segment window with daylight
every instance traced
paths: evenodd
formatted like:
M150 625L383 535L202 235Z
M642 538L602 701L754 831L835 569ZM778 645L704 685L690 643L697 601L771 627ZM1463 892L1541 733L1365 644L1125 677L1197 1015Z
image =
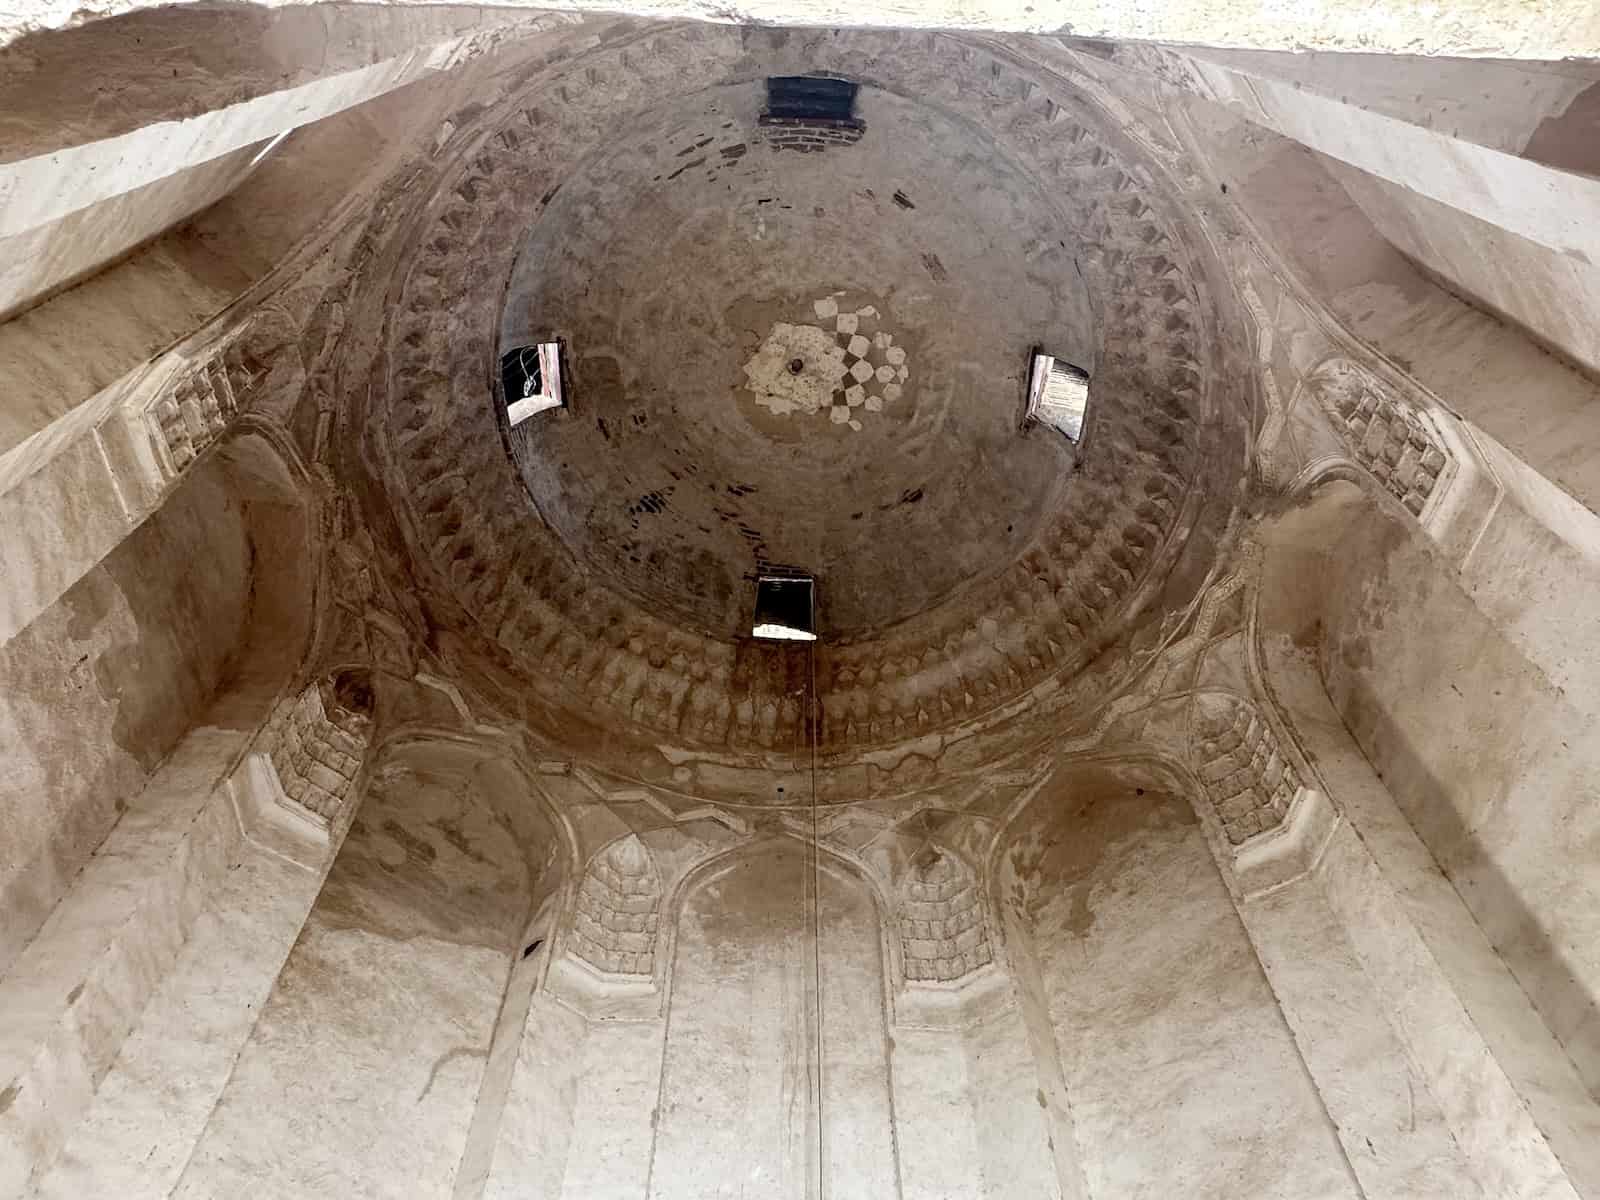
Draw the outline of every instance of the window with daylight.
M787 577L763 576L757 578L756 600L752 634L755 638L765 640L815 641L814 610L814 579L805 576Z
M552 341L534 344L513 349L503 355L501 362L503 388L509 425L514 426L539 412L565 406L560 343Z
M1063 359L1036 351L1032 359L1028 397L1027 417L1051 425L1060 431L1075 446L1080 442L1088 406L1090 387L1090 376L1088 371Z

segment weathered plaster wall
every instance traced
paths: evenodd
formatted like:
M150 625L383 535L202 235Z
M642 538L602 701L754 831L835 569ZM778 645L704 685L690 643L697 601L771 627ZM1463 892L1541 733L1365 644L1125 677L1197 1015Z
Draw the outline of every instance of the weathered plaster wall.
M263 1191L280 1197L391 1196L400 1180L411 1195L448 1196L460 1164L502 997L527 922L542 851L516 835L508 809L529 803L510 770L486 761L481 749L427 741L395 748L386 758L174 1196L195 1198Z
M8 229L1 244L7 265L0 273L0 316L17 312L91 274L222 198L247 177L269 145L258 141L109 197L97 203L41 219L38 224Z
M383 6L355 3L321 3L278 8L167 6L76 26L54 37L25 39L0 49L0 163L125 134L147 124L185 120L268 93L293 88L337 72L364 67L412 47L455 38L526 15L473 5ZM108 95L108 82L115 81L115 99ZM92 60L93 72L81 67Z
M1464 0L1443 16L1422 13L1404 0L1386 0L1358 6L1324 2L1309 10L1283 8L1260 0L1211 0L1179 8L1138 6L1114 0L1053 0L1039 4L1018 4L1013 0L940 0L932 5L889 0L843 7L834 0L755 0L732 7L699 0L634 0L622 9L651 17L713 21L722 23L825 27L850 25L910 29L1023 30L1047 34L1069 32L1082 37L1144 39L1196 44L1298 50L1307 48L1396 53L1481 55L1487 52L1513 57L1550 58L1594 56L1600 52L1600 34L1592 10L1579 0L1555 0L1536 10L1509 0ZM152 0L41 0L0 25L0 45L34 32L152 7ZM581 0L571 8L616 11L617 5Z
M985 1196L975 1114L971 1101L970 1067L961 1053L962 1031L897 1027L893 1034L893 1074L895 1090L895 1138L902 1155L903 1195L909 1200L932 1200L953 1193L975 1197Z
M490 1163L478 1194L494 1200L510 1200L523 1196L560 1198L564 1195L563 1188L569 1169L577 1165L571 1148L576 1132L574 1122L588 1030L584 1016L542 991L532 994L517 1047L515 1067L507 1088ZM466 1179L457 1180L458 1196Z
M1484 613L1413 528L1371 511L1330 549L1321 613L1320 663L1328 690L1341 715L1424 842L1517 977L1592 1091L1600 1096L1600 881L1592 868L1600 845L1600 745L1595 736L1600 709L1587 678L1560 685L1528 658L1507 630Z
M0 770L0 910L0 972L12 961L135 794L204 710L223 678L249 612L252 547L242 502L231 491L222 469L201 469L178 491L167 505L33 623L0 649L0 744L6 748L4 770Z
M0 162L0 247L12 268L0 275L0 312L14 310L106 262L223 195L248 173L265 151L298 126L314 123L485 54L503 41L548 25L573 24L558 17L500 21L479 11L466 36L446 36L461 17L396 14L393 21L351 22L343 33L330 26L309 37L301 30L306 52L332 48L308 81L277 90L263 90L261 73L248 73L228 100L177 120L158 120L161 107L185 108L184 83L149 91L150 58L130 69L124 56L101 85L128 97L127 131L79 144L57 142L47 151ZM25 83L13 89L13 125L31 125L60 138L48 105L52 86L30 95ZM190 14L174 10L133 21L135 46L142 26L158 45ZM69 117L83 117L84 95L64 87ZM243 20L234 22L234 37L258 32ZM67 48L56 43L44 57L58 61ZM67 40L102 41L92 29ZM369 25L392 26L375 37ZM197 58L227 57L214 50ZM35 67L49 73L52 62ZM212 41L228 40L219 30Z
M90 279L0 323L0 369L6 380L6 402L0 412L0 452L8 451L176 341L192 333L244 291L253 278L247 269L188 226L159 238Z
M1338 810L1319 864L1302 880L1244 905L1247 921L1364 1185L1383 1188L1407 1176L1425 1194L1591 1196L1600 1188L1600 1107L1537 1004L1540 994L1513 973L1517 960L1496 950L1493 923L1480 918L1483 898L1461 890L1393 781L1411 783L1365 741L1358 743L1325 687L1328 633L1324 608L1334 559L1353 529L1388 524L1367 493L1350 484L1330 483L1269 523L1258 607L1258 649L1264 679ZM1358 970L1306 990L1322 967L1345 956L1339 943L1347 942ZM1375 1003L1383 1014L1377 1037L1403 1042L1405 1053L1374 1053L1371 1018L1359 1015ZM1310 942L1332 940L1324 952L1311 952ZM1493 736L1471 729L1475 742Z
M40 1200L81 1200L87 1196L114 1195L121 1200L165 1200L177 1182L316 897L328 859L305 864L245 836L195 873L215 872L210 891L179 954L127 1037L83 1118L66 1141L54 1165L30 1195Z
M1545 343L1593 371L1600 359L1593 332L1572 315L1584 310L1600 290L1595 264L1600 255L1586 215L1600 203L1600 185L1584 171L1593 163L1572 154L1565 112L1600 76L1592 64L1475 63L1460 59L1426 63L1387 56L1294 56L1256 52L1202 51L1196 54L1169 53L1160 69L1265 129L1287 136L1324 156L1355 201L1391 243L1454 291L1522 326ZM1540 158L1524 156L1523 149L1540 131ZM1583 163L1577 170L1552 169L1551 161Z
M6 381L6 402L0 406L0 454L47 427L175 342L193 333L284 262L302 242L368 201L377 181L414 150L418 129L440 130L444 117L473 92L476 75L467 69L426 78L296 129L259 164L244 170L264 142L73 213L62 222L22 236L0 266L0 312L11 312L0 324L0 377Z
M817 1163L814 1041L813 945L806 898L810 871L804 848L786 840L743 855L688 896L679 922L650 1196L668 1200L735 1194L736 1187L767 1197L814 1197ZM820 925L822 981L824 1170L830 1193L894 1197L901 1192L892 1125L879 923L871 893L829 864L822 874Z
M1510 154L1521 155L1543 122L1565 113L1576 98L1600 78L1600 71L1593 63L1522 61L1477 57L1452 57L1330 52L1288 53L1248 50L1205 49L1180 52L1249 75L1283 82L1338 100L1342 104L1423 127L1445 137L1460 138Z
M1595 510L1600 500L1600 387L1568 362L1544 349L1524 330L1456 297L1425 275L1382 234L1340 181L1366 178L1277 135L1197 100L1176 104L1200 162L1257 233L1267 254L1295 274L1311 296L1348 329L1534 468Z
M1387 240L1454 291L1529 331L1534 337L1591 372L1600 372L1600 338L1584 315L1600 303L1600 271L1591 254L1578 250L1560 251L1431 198L1344 165L1329 162L1331 170ZM1572 197L1565 202L1576 212L1589 213L1596 204Z
M1362 1196L1214 863L1190 803L1141 771L1122 779L1106 770L1070 771L1039 794L1008 854L1008 905L1022 910L1037 957L1089 1196L1204 1195L1354 1197Z

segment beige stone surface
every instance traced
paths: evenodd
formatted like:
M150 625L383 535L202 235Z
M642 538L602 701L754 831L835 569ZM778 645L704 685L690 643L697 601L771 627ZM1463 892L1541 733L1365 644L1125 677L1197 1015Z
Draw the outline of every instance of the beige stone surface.
M705 9L661 1L674 17L398 4L7 10L0 81L0 225L12 316L0 320L0 1197L1091 1200L1155 1197L1600 1200L1600 794L1596 794L1600 413L1590 363L1596 112L1594 14L1568 5L1259 5ZM773 570L817 575L819 641L776 646L748 638L751 580ZM1091 377L1084 434L1073 446L1025 412L1034 349L1079 362ZM559 341L566 404L508 428L500 355ZM769 77L823 75L858 85L848 120L767 112Z
M1191 1187L1202 1194L1234 1189L1249 1195L1359 1196L1361 1192L1242 927L1186 801L1150 788L1142 797L1089 774L1077 787L1044 793L1010 852L1024 886L1051 1024L1059 1047L1088 1194L1156 1194ZM1069 821L1076 837L1052 836L1051 821Z
M868 1194L893 1195L901 1189L901 1172L894 1144L879 945L871 895L832 868L822 878L820 939L829 950L819 1009L812 976L813 941L801 895L811 884L799 845L788 841L741 857L689 894L677 929L673 1004L668 1014L662 1073L662 1100L651 1159L650 1194L666 1198L726 1194L734 1185L781 1197L813 1197L818 1177L845 1180ZM820 1146L817 1133L817 1105L826 1112ZM819 1011L823 1033L819 1062L815 1059Z
M1069 33L1084 37L1163 41L1282 50L1309 48L1371 52L1479 55L1489 51L1510 58L1554 59L1600 55L1600 34L1591 8L1572 0L1532 8L1507 0L1465 0L1441 15L1400 0L1355 6L1327 0L1289 11L1257 0L1215 0L1179 8L1131 4L1124 0L1055 0L1041 4L1023 4L1015 0L945 0L933 5L886 0L867 6L843 7L834 0L813 0L805 5L759 0L729 9L686 0L637 0L621 10L655 18L685 18L745 24L815 26L857 25L890 27ZM28 33L138 10L143 0L98 0L88 8L61 0L14 0L3 29L5 42Z
M239 504L229 499L222 480L215 473L194 482L0 652L6 685L0 707L6 762L0 777L0 802L5 811L0 897L5 913L0 942L0 965L9 965L63 896L72 880L179 741L205 713L243 626L249 582L249 540ZM206 576L191 575L171 589L169 572L175 563L203 556L211 566Z

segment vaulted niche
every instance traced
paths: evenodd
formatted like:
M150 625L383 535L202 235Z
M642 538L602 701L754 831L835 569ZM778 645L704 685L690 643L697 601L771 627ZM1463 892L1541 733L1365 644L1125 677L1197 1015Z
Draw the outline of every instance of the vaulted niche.
M820 1149L827 1195L899 1196L879 912L866 882L826 856L820 866L818 914L810 913L811 851L798 841L782 839L739 852L693 883L678 918L671 998L660 1087L661 1113L653 1150L651 1195L661 1200L689 1200L719 1194L726 1180L741 1179L748 1195L795 1200L814 1195ZM821 1018L821 1136L816 1109L817 1021ZM821 996L815 991L816 937L821 941Z

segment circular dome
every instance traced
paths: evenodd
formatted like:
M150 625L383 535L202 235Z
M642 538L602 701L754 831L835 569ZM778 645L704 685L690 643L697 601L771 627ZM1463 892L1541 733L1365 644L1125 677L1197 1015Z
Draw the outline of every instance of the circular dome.
M373 237L380 270L391 269L384 360L364 430L429 601L430 620L488 654L493 687L523 689L528 704L662 751L673 744L761 756L793 749L813 733L802 700L814 668L822 755L841 764L890 744L963 737L1051 696L1090 706L1121 676L1098 658L1107 645L1191 602L1234 507L1248 403L1212 364L1231 342L1217 336L1204 242L1192 239L1156 168L1114 120L1060 76L954 37L818 32L803 36L682 25L526 73L514 97L464 118L427 191L410 183ZM502 348L554 333L570 343L572 410L533 418L508 452L491 397ZM814 656L741 637L748 574L772 562L819 575L827 624ZM1019 428L1027 347L1037 342L1095 366L1095 399L1075 466L1053 429ZM760 122L762 78L814 72L860 81L865 132L831 142Z
M724 638L748 631L754 576L777 567L804 568L820 580L821 624L830 637L860 637L929 608L962 586L994 577L1034 541L1073 465L1070 447L1058 437L1020 435L1028 350L1039 343L1090 362L1094 341L1089 302L1049 196L979 131L936 109L863 86L855 109L865 128L835 141L778 137L752 124L765 90L755 82L709 89L652 110L566 180L530 230L511 281L500 330L501 350L560 337L568 347L570 420L528 420L508 432L523 480L540 513L577 558L634 601L681 625Z

